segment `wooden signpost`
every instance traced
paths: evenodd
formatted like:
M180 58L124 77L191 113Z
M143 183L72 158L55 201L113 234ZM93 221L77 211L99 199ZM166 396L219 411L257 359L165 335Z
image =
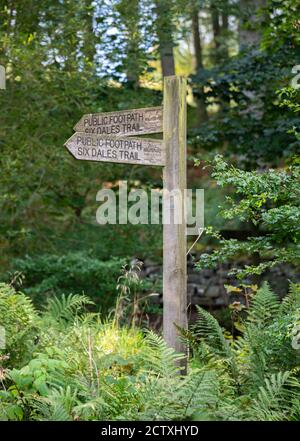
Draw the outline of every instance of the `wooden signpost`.
M163 131L162 125L163 123L163 111L162 107L153 107L149 108L145 108L112 112L89 114L84 115L74 127L74 131L100 135L125 136L142 134L159 133Z
M186 228L184 212L184 198L182 197L180 206L182 223L174 224L174 207L170 206L171 222L163 225L163 326L164 338L169 346L180 352L185 352L185 347L178 337L174 323L182 328L187 329L187 271L186 248ZM166 77L164 81L164 102L163 133L166 155L166 163L163 172L164 189L169 191L179 190L182 196L186 187L186 80L180 77Z
M168 345L178 352L185 353L185 347L178 337L176 326L187 329L186 252L186 229L184 212L185 208L183 195L186 188L186 81L183 77L172 76L164 78L164 94L163 107L157 107L91 114L84 115L74 127L75 132L64 145L76 159L105 162L112 162L128 164L155 165L163 166L163 175L164 189L170 192L179 190L182 196L180 204L176 204L176 209L180 211L181 223L175 223L175 205L170 201L170 222L163 224L163 321L164 337ZM163 140L136 137L132 136L156 133L163 132Z
M162 140L149 139L147 138L124 137L92 135L81 132L77 132L69 138L65 145L76 159L98 161L146 165L157 165L161 166L165 165L165 153Z

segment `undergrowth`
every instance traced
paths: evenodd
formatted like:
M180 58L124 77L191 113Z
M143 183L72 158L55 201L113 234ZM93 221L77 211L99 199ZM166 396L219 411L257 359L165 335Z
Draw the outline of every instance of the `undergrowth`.
M163 339L151 331L143 331L135 326L120 326L117 320L103 321L97 313L87 312L86 308L91 302L87 297L80 295L71 295L50 299L42 312L36 311L29 298L3 283L0 287L0 304L1 330L5 329L6 347L0 351L0 420L162 420L262 420L275 421L300 419L300 351L299 347L300 303L300 285L292 285L288 294L281 303L266 283L254 295L249 307L239 319L239 336L234 338L222 329L215 318L199 306L197 322L187 331L181 331L181 337L189 344L190 354L187 376L181 375L178 360L183 357L167 347Z

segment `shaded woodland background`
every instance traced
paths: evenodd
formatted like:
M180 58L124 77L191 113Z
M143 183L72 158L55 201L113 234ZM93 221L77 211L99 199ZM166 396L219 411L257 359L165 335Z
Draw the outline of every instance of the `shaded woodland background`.
M188 76L188 188L205 188L205 224L221 231L221 238L239 242L229 244L232 251L224 254L235 262L247 258L246 264L265 265L253 243L250 248L246 238L265 237L266 218L257 218L260 209L277 204L293 209L267 221L267 227L273 226L270 248L279 250L276 255L283 255L281 245L291 243L293 250L284 261L289 262L299 258L299 207L298 174L285 190L285 196L275 194L270 203L268 190L259 188L243 199L240 193L257 185L248 173L268 173L270 169L286 171L299 152L299 110L297 89L289 87L294 74L291 69L299 62L300 11L298 2L291 0L112 0L39 0L0 0L0 63L6 67L8 85L0 93L1 120L0 127L1 172L0 177L0 268L3 280L23 285L38 303L43 303L45 297L62 292L86 292L106 311L115 301L117 279L123 264L135 258L160 264L162 257L162 226L129 225L101 226L96 224L96 192L104 186L117 187L119 180L127 180L130 188L162 188L161 168L83 162L74 160L62 145L72 133L74 125L84 113L162 105L162 76L175 74ZM194 249L195 264L204 252L204 266L210 263L205 255L220 248L219 238L204 235ZM248 205L248 217L238 212L231 216L221 216L219 208L229 196ZM240 189L234 187L236 183L220 159L214 180L209 163L216 154L222 154L225 160L238 168ZM145 290L162 292L160 282L145 281ZM288 224L284 232L277 232L284 219ZM274 185L278 191L284 182L279 180ZM270 177L266 176L264 185L269 187ZM257 211L249 213L255 202Z
M167 421L300 421L300 63L300 0L0 0L0 65L5 66L7 75L6 89L0 92L0 421ZM159 334L162 310L161 290L162 225L97 225L96 220L96 193L103 187L118 189L119 180L128 180L128 188L162 188L162 168L76 161L62 145L72 134L74 125L84 113L162 105L162 76L175 74L188 77L188 188L205 188L205 232L188 256L189 328L178 330L189 355L175 354ZM187 376L178 369L184 357L187 362ZM222 286L224 303L219 303L218 287ZM189 237L189 247L197 238Z

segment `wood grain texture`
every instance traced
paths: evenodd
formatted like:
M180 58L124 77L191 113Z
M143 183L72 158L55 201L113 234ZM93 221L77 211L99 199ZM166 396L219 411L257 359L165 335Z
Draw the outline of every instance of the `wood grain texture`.
M82 160L131 164L144 165L156 165L163 166L165 163L165 152L163 140L145 138L100 136L87 134L82 132L76 132L64 144L73 156L77 159Z
M119 136L124 136L138 135L162 132L163 116L163 108L161 107L153 107L137 109L125 110L121 111L89 114L84 115L74 127L74 131L98 135Z
M179 339L175 324L185 329L187 328L187 295L186 280L187 276L186 251L186 226L184 220L184 200L180 205L181 215L183 220L181 224L177 224L173 222L174 206L170 208L171 214L171 224L164 224L163 239L164 246L163 271L163 288L164 310L163 323L164 337L168 345L177 351L185 353L185 346ZM186 79L174 76L164 78L164 117L163 121L164 137L166 156L166 165L164 168L164 188L170 191L179 190L183 196L186 185Z

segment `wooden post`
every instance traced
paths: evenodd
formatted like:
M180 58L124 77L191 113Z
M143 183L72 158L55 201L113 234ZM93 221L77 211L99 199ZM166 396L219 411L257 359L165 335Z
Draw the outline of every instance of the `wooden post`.
M163 264L163 326L164 338L168 345L179 352L186 353L185 346L178 337L178 332L174 324L187 329L187 295L186 270L187 266L186 255L186 227L184 213L184 191L186 187L186 79L176 76L164 77L163 133L166 152L166 163L163 176L164 182L164 190L172 191L180 190L182 197L178 208L171 201L170 212L171 223L163 225L163 245L164 249ZM174 209L180 209L182 221L180 225L174 223Z

